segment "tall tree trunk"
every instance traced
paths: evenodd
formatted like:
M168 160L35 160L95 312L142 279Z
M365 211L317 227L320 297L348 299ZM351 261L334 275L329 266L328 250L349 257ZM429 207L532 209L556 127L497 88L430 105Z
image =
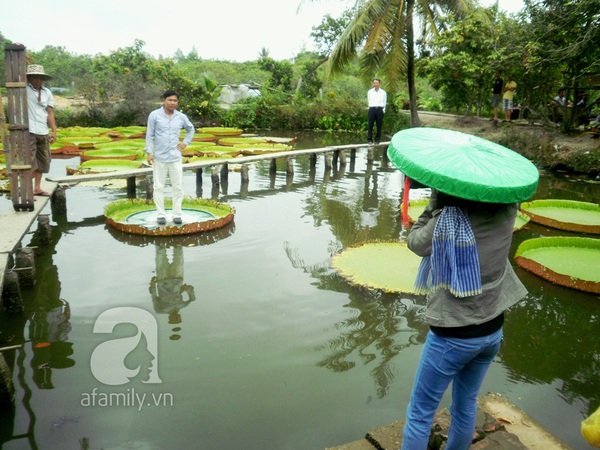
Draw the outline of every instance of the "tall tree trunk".
M417 102L417 98L415 82L415 65L414 42L413 14L414 4L414 0L408 0L406 3L407 7L406 14L406 27L407 49L407 81L409 93L410 115L410 123L411 127L420 127L421 123L418 115Z

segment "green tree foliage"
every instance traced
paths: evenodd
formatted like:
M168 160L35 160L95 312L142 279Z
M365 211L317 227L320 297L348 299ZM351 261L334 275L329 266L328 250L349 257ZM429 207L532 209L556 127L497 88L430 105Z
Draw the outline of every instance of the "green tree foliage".
M432 87L441 90L446 108L464 112L466 115L472 112L474 105L480 113L482 102L488 97L494 72L493 66L490 62L493 54L493 45L497 37L496 28L492 26L488 16L482 9L458 21L453 15L448 18L447 27L432 41L430 56L420 62L421 72L429 78ZM491 9L487 11L490 15L496 11Z
M365 2L357 0L355 13L351 21L342 34L331 54L329 67L331 75L340 72L358 56L362 76L367 80L379 73L383 74L384 84L392 93L398 90L401 78L404 74L408 86L412 126L419 126L420 122L417 111L417 99L415 79L415 67L414 20L418 17L423 25L422 33L424 37L431 33L435 34L447 13L452 12L459 17L465 17L471 8L470 0L438 0L434 1L418 0L376 0Z

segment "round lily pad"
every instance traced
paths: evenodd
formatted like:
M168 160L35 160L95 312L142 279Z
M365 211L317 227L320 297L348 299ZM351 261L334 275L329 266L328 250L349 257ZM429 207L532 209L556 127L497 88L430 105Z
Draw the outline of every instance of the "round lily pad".
M186 197L183 201L183 207L182 216L183 224L179 225L169 222L162 227L157 224L156 208L153 202L140 199L122 199L107 204L104 211L107 223L118 230L130 233L152 236L167 236L191 234L220 228L231 222L234 217L235 209L227 204L216 202L212 200ZM171 216L171 199L166 199L165 204L167 215Z
M547 199L521 203L521 210L531 218L531 221L537 223L559 229L580 232L595 234L600 234L600 205L594 203L577 201L556 199Z
M530 239L521 243L516 252L515 259L519 266L551 282L571 288L593 293L600 294L600 239L580 237L546 237Z
M336 269L342 277L351 284L375 290L379 290L390 293L408 293L415 294L414 284L421 258L409 250L406 243L397 241L366 242L356 246L349 247L332 257L332 267Z

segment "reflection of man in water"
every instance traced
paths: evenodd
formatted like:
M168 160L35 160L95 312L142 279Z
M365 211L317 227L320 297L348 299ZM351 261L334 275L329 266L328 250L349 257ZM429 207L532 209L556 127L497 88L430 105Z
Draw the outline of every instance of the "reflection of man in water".
M40 277L45 287L45 292L37 292L35 308L29 320L29 336L32 341L33 353L31 364L34 371L33 380L40 389L53 389L51 368L65 368L72 367L75 363L69 356L73 354L72 343L68 342L68 335L71 330L70 317L70 308L68 303L60 298L60 283L56 266L52 265Z
M182 322L179 310L185 307L195 300L194 287L183 283L184 273L183 248L181 245L175 245L173 249L173 261L170 263L167 254L167 247L160 245L156 245L156 253L155 257L156 265L156 275L152 278L149 290L152 296L153 306L156 313L164 314L168 314L168 323L176 325ZM170 337L174 340L181 338L175 334ZM183 297L183 293L187 293L187 301ZM174 331L179 330L176 327Z

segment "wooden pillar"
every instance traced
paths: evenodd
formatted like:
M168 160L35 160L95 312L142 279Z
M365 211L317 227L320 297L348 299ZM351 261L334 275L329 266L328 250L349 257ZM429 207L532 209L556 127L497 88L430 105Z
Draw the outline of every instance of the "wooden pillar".
M127 197L131 199L131 198L135 199L136 197L136 177L134 176L130 176L132 177L127 177L126 181L127 183Z
M221 182L226 182L228 181L228 177L229 171L228 164L229 163L225 162L221 165L220 177L221 175Z
M27 99L26 60L25 46L18 44L6 44L5 49L5 56L8 120L9 136L6 163L11 179L11 197L15 211L34 211L32 160L32 155L29 143L29 137Z
M216 189L218 193L219 184L220 185L218 169L217 166L211 166L211 177L213 189Z
M340 165L346 166L346 152L345 150L341 150L340 153Z
M326 152L324 157L325 159L325 168L326 170L330 170L332 166L332 156L330 152Z
M24 307L21 295L18 276L16 272L12 270L7 270L4 275L2 290L2 305L4 310L8 312L20 312L24 311Z
M333 153L332 158L332 164L334 167L337 166L339 158L339 154L340 152L339 150L335 150Z
M240 174L241 172L241 179L242 183L248 183L249 181L249 166L247 163L243 163L241 167Z
M196 181L196 190L201 192L202 190L202 173L203 171L201 167L195 171Z
M372 163L374 160L374 150L372 146L370 146L367 151L367 161Z
M269 168L270 174L275 174L277 170L277 167L276 158L272 158L270 161L270 170Z
M295 174L294 173L294 161L292 157L290 156L289 155L286 159L286 174L291 175Z
M0 348L0 406L3 410L7 410L12 407L14 407L14 403L15 393L12 381L12 372L5 359L3 352L16 349L22 347L19 345L17 346L9 346Z
M49 215L46 214L38 216L38 226L35 234L36 234L41 245L46 246L51 243L51 231L50 220Z
M145 179L146 199L149 200L153 199L153 176L154 175L150 174L145 177Z
M310 167L312 168L316 168L317 157L316 153L311 153L310 156Z
M14 271L17 272L19 285L23 287L32 287L35 283L35 272L33 247L21 247L16 250L15 257Z
M54 221L58 223L62 223L66 222L67 210L66 196L66 192L65 188L59 185L52 194L51 199L51 208L52 214Z

